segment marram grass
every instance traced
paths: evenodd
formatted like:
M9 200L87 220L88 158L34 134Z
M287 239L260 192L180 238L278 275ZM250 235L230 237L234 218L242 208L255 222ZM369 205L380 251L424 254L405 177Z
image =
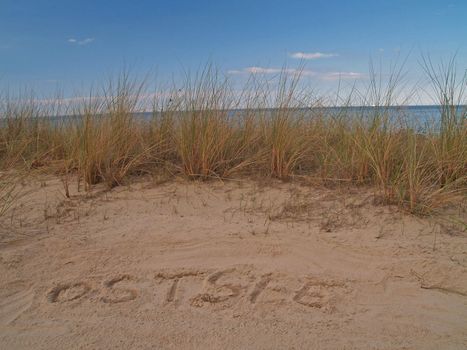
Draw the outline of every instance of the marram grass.
M414 213L424 214L443 206L465 200L467 189L467 127L465 111L457 107L466 103L464 94L465 78L457 82L451 65L437 71L427 62L426 68L440 102L441 122L440 128L425 128L423 132L415 131L412 122L402 117L393 121L388 114L395 88L394 79L383 90L378 82L370 77L368 93L362 100L374 107L371 115L347 115L345 107L336 114L325 109L308 108L319 105L320 100L311 98L300 87L300 74L290 77L285 69L273 87L266 81L251 80L240 95L233 90L229 82L209 67L193 79L188 79L184 87L164 95L155 95L153 117L144 119L135 115L147 100L144 83L137 83L124 74L106 87L100 95L95 94L72 106L43 105L32 99L2 100L0 131L0 195L4 205L0 206L0 215L14 200L11 171L26 172L36 168L61 175L68 196L69 178L76 177L87 189L97 183L104 183L110 188L122 184L132 176L164 171L170 174L182 174L194 179L230 178L243 176L268 177L291 180L298 176L308 176L325 184L374 185L386 202L399 205ZM57 118L64 110L77 117Z

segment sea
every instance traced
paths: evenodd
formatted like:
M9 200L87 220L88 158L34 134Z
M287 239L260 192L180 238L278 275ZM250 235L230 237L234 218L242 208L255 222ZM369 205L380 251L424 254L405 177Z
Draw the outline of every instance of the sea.
M383 115L387 116L389 121L396 123L402 121L404 125L420 129L428 129L432 130L440 127L443 114L445 114L441 105L413 105L409 106L394 106L386 107L366 106L324 107L294 108L292 114L295 113L297 117L310 118L322 116L336 118L365 118L370 119L378 115ZM451 116L455 116L458 121L467 122L467 105L460 105L450 109ZM240 117L248 111L240 108L227 112L231 118ZM277 110L272 108L262 110L266 116L273 116ZM154 117L154 113L138 113L141 118L146 119Z
M439 105L411 105L409 106L392 106L388 107L368 106L323 107L297 108L290 109L291 113L302 118L311 118L321 116L335 118L371 118L375 116L384 114L391 121L395 123L402 120L405 126L409 126L419 129L428 129L432 130L440 127L443 113L443 108ZM53 122L78 122L83 118L78 115L63 115L59 116L41 117L48 119ZM450 111L455 111L456 118L458 122L467 122L467 105L460 106L456 106ZM162 112L134 112L135 118L144 121L159 117ZM229 118L240 118L248 112L251 113L251 110L241 109L233 109L227 111ZM274 116L278 110L273 108L257 110L265 116ZM0 127L5 123L5 117L0 113Z

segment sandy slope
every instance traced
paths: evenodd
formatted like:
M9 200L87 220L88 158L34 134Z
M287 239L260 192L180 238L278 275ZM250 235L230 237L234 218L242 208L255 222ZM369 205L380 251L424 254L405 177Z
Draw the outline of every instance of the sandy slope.
M3 227L0 236L0 349L278 349L467 349L467 235L430 222L404 215L393 208L374 205L371 193L330 190L287 184L276 184L261 187L253 183L175 183L158 185L143 183L86 198L83 194L75 194L72 200L64 200L59 182L50 178L44 183L31 185L34 191L23 199L23 205L15 211L14 230Z

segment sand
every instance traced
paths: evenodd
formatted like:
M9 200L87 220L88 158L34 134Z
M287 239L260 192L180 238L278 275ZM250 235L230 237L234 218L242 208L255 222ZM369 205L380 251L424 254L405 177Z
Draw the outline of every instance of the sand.
M107 192L97 188L90 196L73 188L71 199L65 199L60 180L45 178L27 185L30 191L19 203L12 216L3 220L0 235L0 349L418 349L467 349L467 237L444 220L412 217L393 207L379 205L370 189L329 189L304 185L276 183L260 184L252 181L195 183L182 181L163 183L144 181Z

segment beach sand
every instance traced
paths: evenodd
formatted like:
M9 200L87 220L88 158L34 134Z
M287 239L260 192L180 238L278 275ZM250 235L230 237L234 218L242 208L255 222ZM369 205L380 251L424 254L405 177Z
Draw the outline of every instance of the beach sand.
M147 180L105 191L97 187L91 195L76 191L76 185L72 186L72 199L65 198L60 180L45 177L28 185L30 191L3 224L0 233L0 349L349 349L467 349L467 233L454 230L447 221L413 217L394 207L379 205L370 189L330 189L293 183L240 181L199 183L180 180L162 183Z

